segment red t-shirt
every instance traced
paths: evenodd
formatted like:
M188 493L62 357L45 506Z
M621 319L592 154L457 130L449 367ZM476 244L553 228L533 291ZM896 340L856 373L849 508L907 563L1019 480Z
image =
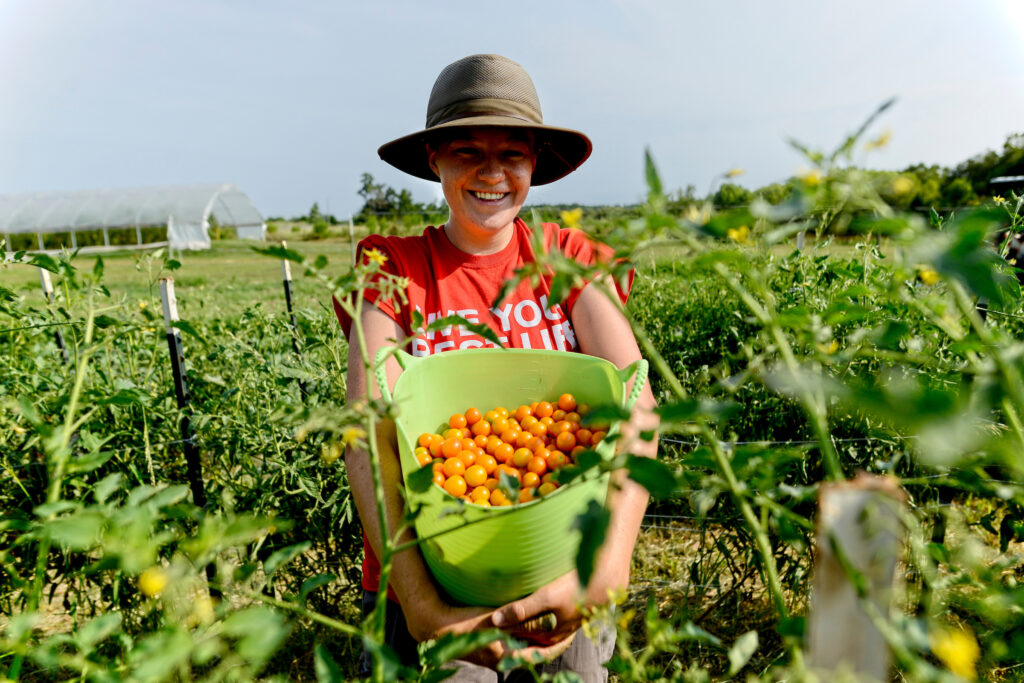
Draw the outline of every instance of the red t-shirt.
M380 270L410 280L406 290L407 303L381 298L376 290L366 289L365 298L397 323L407 336L413 334L413 311L419 311L426 323L451 315L458 315L471 322L486 324L494 331L505 347L577 351L579 346L570 321L573 307L582 288L573 288L562 304L549 302L550 276L542 277L534 288L526 278L502 301L492 307L502 287L518 268L535 260L530 228L517 217L513 237L503 250L489 255L469 255L458 249L450 242L442 227L429 227L419 236L403 237L372 235L359 242L358 253L365 260L367 249L376 249L387 257ZM582 231L545 222L542 226L545 248L550 252L555 250L580 263L587 265L612 259L612 250L605 245L594 242ZM452 350L495 346L491 342L461 326L451 326L441 330L416 335L407 350L414 355L421 356ZM364 536L363 588L377 591L380 566ZM615 283L619 297L624 304L633 280L631 270L627 281ZM336 301L335 309L347 338L352 323Z

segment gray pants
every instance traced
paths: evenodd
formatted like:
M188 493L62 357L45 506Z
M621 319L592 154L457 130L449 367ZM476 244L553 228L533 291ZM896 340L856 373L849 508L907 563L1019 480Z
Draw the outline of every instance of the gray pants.
M560 672L573 672L585 683L606 683L609 674L604 666L614 652L615 632L611 625L605 625L593 640L587 637L582 630L577 633L572 643L564 653L552 661L537 667L539 673L554 674ZM403 665L419 670L417 643L409 633L400 606L389 601L386 607L385 632L385 641L396 653ZM463 661L457 661L448 665L456 670L453 676L445 680L455 683L517 683L534 680L531 671L521 670L499 673L485 667ZM377 593L364 590L361 607L364 617L371 613L375 605ZM361 677L368 678L372 670L372 661L369 653L364 651L360 660L359 673Z

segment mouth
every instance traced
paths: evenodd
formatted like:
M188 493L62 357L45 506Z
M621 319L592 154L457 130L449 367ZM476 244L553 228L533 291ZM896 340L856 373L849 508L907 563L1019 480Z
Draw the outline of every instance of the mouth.
M498 201L511 194L507 192L491 192L469 191L476 198L480 200L489 202Z

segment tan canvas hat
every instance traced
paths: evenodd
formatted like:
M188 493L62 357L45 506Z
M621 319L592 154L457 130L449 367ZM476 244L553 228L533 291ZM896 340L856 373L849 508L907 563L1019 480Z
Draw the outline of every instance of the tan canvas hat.
M530 183L535 186L549 183L566 175L580 166L590 155L593 146L587 136L578 131L544 125L539 100L533 82L521 65L498 55L484 54L466 57L447 66L438 77L432 89L428 104L425 129L389 142L379 148L378 153L382 160L411 175L428 180L439 181L428 164L426 143L440 131L458 127L487 126L525 128L535 132L537 164Z

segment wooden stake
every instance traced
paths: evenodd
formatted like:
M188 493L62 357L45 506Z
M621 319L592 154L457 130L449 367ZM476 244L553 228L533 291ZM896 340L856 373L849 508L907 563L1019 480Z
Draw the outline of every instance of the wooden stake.
M903 546L904 530L900 512L906 497L894 478L873 476L863 473L854 480L822 485L819 495L819 511L816 552L810 610L807 629L808 666L823 676L822 680L836 680L844 674L857 681L889 681L890 653L885 640L866 611L864 601L869 602L877 616L888 618L896 564Z

